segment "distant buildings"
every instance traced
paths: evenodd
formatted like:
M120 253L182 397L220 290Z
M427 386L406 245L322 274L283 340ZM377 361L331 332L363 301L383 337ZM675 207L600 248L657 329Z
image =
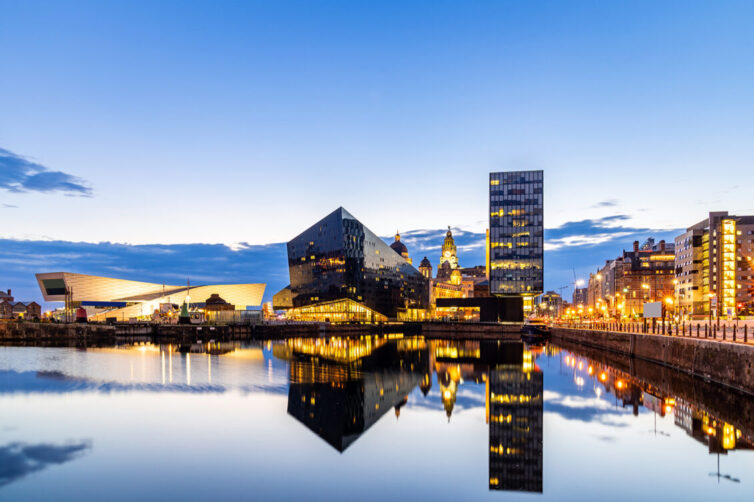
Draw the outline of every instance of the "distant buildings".
M432 267L426 256L419 268L423 275L429 279L430 293L430 319L450 320L494 322L501 321L519 321L521 308L516 299L491 297L485 266L461 268L452 232L449 228L445 236L441 250L441 261L435 278L431 277Z
M642 315L644 302L662 301L668 297L672 298L674 289L674 245L664 241L656 242L650 237L641 247L636 240L631 251L623 251L622 255L615 259L606 261L605 265L595 273L590 274L587 290L587 304L594 314L605 316L621 316L634 317Z
M754 318L754 215L736 216L722 211L709 213L707 218L689 227L671 243L660 241L657 245L651 238L641 247L635 242L632 250L613 260L606 261L604 266L590 276L587 292L587 303L590 313L611 316L638 317L642 312L644 302L663 301L669 314L681 320ZM574 304L578 301L574 292Z
M535 310L538 315L552 317L558 317L562 315L564 308L567 304L563 300L561 295L554 291L549 291L535 298Z
M675 262L676 278L675 293L677 304L677 313L684 318L697 318L710 316L729 318L754 315L754 216L734 216L724 212L710 212L707 218L693 225L675 239Z
M573 293L572 300L573 305L588 305L588 288L575 288Z
M26 302L15 301L9 288L6 292L0 291L0 319L23 319L32 320L41 318L41 306L34 301Z
M266 284L248 284L180 286L150 283L65 272L35 274L45 301L65 301L65 309L69 312L80 307L84 308L87 312L89 320L100 321L111 319L122 321L133 319L150 319L172 310L173 305L188 303L192 308L204 310L206 300L216 301L212 294L222 295L221 301L235 305L235 310L245 310L249 306L260 306Z
M523 299L524 312L532 311L533 298L543 292L543 171L490 172L489 207L490 211L489 230L489 269L490 293L497 296L516 296Z

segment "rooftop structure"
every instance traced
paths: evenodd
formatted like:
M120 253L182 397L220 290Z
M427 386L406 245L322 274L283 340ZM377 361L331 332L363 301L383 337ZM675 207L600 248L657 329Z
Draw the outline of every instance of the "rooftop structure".
M400 234L396 231L395 240L390 246L393 250L406 260L410 264L412 264L412 260L409 255L408 250L404 243L401 242Z

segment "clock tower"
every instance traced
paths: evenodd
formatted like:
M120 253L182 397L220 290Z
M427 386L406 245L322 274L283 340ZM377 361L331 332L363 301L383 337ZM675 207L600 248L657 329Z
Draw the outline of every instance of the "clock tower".
M437 268L441 268L446 261L450 266L451 269L455 269L459 267L458 262L456 248L450 227L448 229L442 248L440 262Z

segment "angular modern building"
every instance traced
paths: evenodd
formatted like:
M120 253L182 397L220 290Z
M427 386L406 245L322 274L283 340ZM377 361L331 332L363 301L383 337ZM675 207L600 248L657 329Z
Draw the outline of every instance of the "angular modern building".
M518 296L523 298L524 311L531 311L533 298L543 292L543 170L489 173L490 190L489 195L490 218L489 223L489 272L490 294L497 296Z
M181 304L187 301L193 306L202 307L205 300L216 294L228 303L234 305L236 310L244 310L249 306L260 306L266 284L247 284L180 286L150 283L65 272L35 274L45 301L52 302L64 302L73 307L90 307L95 313L89 320L103 321L111 317L119 321L149 316L163 304Z
M426 278L404 258L344 209L340 207L287 243L290 279L290 301L292 305L291 313L307 320L336 321L373 321L396 317L399 310L428 308L428 283Z

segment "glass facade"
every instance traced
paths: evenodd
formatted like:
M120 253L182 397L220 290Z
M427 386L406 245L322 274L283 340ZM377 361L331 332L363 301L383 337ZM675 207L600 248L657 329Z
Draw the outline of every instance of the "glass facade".
M290 276L291 299L294 308L342 299L352 299L389 318L396 318L398 310L409 308L426 308L428 301L428 282L422 274L343 208L339 208L290 241L287 246Z
M490 173L490 224L489 250L490 260L489 270L490 294L535 296L543 293L543 170Z

